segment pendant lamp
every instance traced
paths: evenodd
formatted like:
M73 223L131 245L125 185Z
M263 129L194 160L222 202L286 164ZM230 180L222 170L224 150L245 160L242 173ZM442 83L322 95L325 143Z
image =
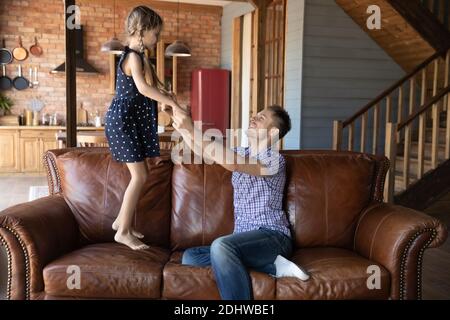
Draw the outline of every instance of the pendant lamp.
M101 50L103 52L107 52L118 55L122 53L124 50L124 46L117 38L115 28L115 23L116 13L115 11L116 3L114 0L114 7L113 11L114 11L113 15L114 31L114 37L107 42L102 45Z
M188 45L183 42L179 40L177 40L171 44L167 47L165 51L165 55L171 57L190 57L191 55L191 50ZM180 1L178 1L177 18L177 38L179 35L179 15Z

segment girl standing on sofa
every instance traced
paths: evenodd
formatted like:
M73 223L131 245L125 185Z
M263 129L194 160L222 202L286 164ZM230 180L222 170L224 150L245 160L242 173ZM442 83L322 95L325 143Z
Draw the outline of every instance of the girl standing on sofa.
M114 160L126 164L131 174L131 179L123 197L123 201L118 215L112 226L116 233L114 237L115 241L126 245L135 250L143 250L149 247L140 240L144 236L135 230L132 225L139 197L148 175L148 169L145 162L146 158L159 156L159 143L157 129L157 122L158 102L173 108L177 108L174 97L164 89L164 85L160 82L153 68L144 54L146 48L153 48L157 42L163 26L163 20L156 12L145 6L138 6L129 13L126 22L126 30L129 43L119 61L115 96L106 115L105 131L111 153Z

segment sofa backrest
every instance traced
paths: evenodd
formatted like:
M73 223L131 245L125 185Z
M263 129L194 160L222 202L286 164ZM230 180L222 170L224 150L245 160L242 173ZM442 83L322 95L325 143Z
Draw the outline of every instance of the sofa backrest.
M287 164L287 180L284 201L284 206L290 221L296 247L328 246L351 248L357 221L362 210L372 201L382 201L384 181L389 162L386 157L351 152L317 151L283 151ZM145 236L146 242L178 250L194 246L208 245L218 237L232 233L234 225L233 204L233 192L230 172L217 165L172 165L169 153L162 153L160 157L146 160L149 167L149 178L144 188L137 209L136 226ZM113 241L114 232L111 226L119 211L123 195L130 178L128 170L125 166L112 160L107 148L79 148L49 151L45 157L51 193L62 193L73 212L85 241L89 243Z
M90 243L107 242L114 241L114 232L111 226L119 212L125 190L130 180L130 175L126 165L113 161L108 150L104 148L78 148L48 151L45 156L45 161L48 172L50 193L62 193L78 222L83 242ZM170 154L162 154L161 157L146 160L149 168L149 178L143 189L136 212L135 223L137 230L144 234L146 242L162 246L168 247L169 243L171 200L171 177L173 165L170 159Z
M287 161L287 181L284 202L294 236L296 246L301 247L328 246L352 248L356 223L361 212L371 200L382 201L384 180L389 161L383 156L375 156L351 152L319 151L283 151ZM231 184L231 173L217 165L176 165L173 170L172 181L172 209L171 244L173 249L182 249L194 246L209 245L217 237L231 233L233 229L233 192Z

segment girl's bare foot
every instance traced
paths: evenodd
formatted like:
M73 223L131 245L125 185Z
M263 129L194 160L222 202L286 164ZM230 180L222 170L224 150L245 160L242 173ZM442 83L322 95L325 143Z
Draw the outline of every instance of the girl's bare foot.
M132 228L130 228L130 231L133 236L139 239L145 238L143 237L145 236L141 233ZM116 231L119 229L119 225L118 221L114 221L112 227L113 230Z
M134 250L145 250L150 248L150 247L131 234L131 232L121 232L117 231L114 237L114 238L116 242L123 244L129 247Z

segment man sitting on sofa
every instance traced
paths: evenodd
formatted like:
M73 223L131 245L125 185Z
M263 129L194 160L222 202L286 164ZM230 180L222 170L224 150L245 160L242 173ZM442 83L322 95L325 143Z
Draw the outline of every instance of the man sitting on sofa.
M194 126L191 118L184 113L175 111L172 115L174 122L173 126L182 136L192 150L204 150L204 154L199 155L215 162L232 172L232 183L234 191L234 204L235 224L233 234L218 238L209 246L190 248L183 253L182 264L204 267L211 266L215 277L221 298L225 300L245 300L252 299L251 282L247 267L277 277L296 277L304 281L309 279L308 273L286 258L292 254L292 242L288 219L282 208L283 196L286 178L285 158L276 151L277 142L287 134L291 127L290 117L284 109L278 106L271 106L260 112L250 120L249 129L246 133L249 141L249 148L240 147L230 150L217 141L213 142L214 146L206 147L204 141L194 141L194 130L200 130Z

